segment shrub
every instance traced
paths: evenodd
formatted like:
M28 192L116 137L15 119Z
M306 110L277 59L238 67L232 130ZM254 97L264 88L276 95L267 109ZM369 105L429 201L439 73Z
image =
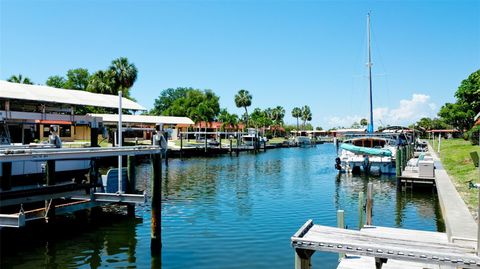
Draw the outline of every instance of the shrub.
M479 145L480 127L480 125L472 127L473 128L468 131L468 135L469 139L473 146L474 145Z

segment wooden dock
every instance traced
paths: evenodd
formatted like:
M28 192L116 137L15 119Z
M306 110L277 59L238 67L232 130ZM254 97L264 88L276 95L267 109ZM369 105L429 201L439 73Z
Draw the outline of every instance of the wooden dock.
M440 233L411 230L368 226L359 231L318 225L314 225L312 220L308 220L293 236L291 241L296 253L295 268L302 269L310 268L310 257L317 251L344 253L348 255L372 257L375 263L370 265L380 269L389 260L395 260L414 263L421 266L428 265L451 266L465 268L480 268L480 257L476 256L474 248L448 242L446 234ZM351 259L343 263L344 268L349 268L354 263ZM365 259L359 260L354 268L362 268L359 263L365 263ZM401 268L410 268L404 262ZM431 266L425 268L436 268Z
M406 170L403 170L400 176L397 176L397 183L399 187L409 187L413 188L415 186L426 187L430 187L435 186L436 182L435 181L435 177L420 177L419 173L417 172L410 171Z

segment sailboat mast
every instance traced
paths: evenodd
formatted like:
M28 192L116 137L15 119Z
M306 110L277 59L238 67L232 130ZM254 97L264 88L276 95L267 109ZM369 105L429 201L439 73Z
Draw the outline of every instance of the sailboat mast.
M369 87L370 107L370 120L368 126L367 132L369 133L373 133L374 132L373 119L373 111L372 90L372 74L371 69L372 65L371 58L371 43L370 22L370 11L367 15L367 25L368 45L368 62L369 82Z

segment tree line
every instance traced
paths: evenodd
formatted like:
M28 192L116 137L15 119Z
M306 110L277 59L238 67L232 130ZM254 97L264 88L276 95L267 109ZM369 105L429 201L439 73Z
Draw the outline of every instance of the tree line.
M410 127L418 127L425 131L437 129L455 129L463 133L465 139L470 139L474 144L478 144L480 130L480 126L474 126L475 122L474 118L480 111L480 69L471 74L461 82L455 94L456 101L453 103L447 103L443 105L435 118L422 118Z
M161 91L159 96L155 99L153 108L144 114L171 116L183 116L191 118L196 123L217 121L222 122L222 129L238 130L241 124L243 128L258 128L269 129L272 136L276 136L282 127L286 133L296 128L291 125L285 125L284 119L286 112L282 106L263 109L257 107L249 114L249 108L252 104L252 96L249 91L242 89L233 97L237 108L243 108L245 112L240 115L228 112L227 108L220 108L220 98L210 89L197 89L189 87L166 88ZM137 78L138 71L134 64L129 62L127 58L122 57L113 60L108 68L91 73L85 68L70 69L64 76L56 75L48 77L45 84L50 87L85 91L96 93L117 95L120 90L125 98L133 99L130 91ZM295 107L290 114L297 120L296 129L313 130L313 126L307 122L312 121L312 113L309 106ZM97 113L115 113L114 109L90 107L76 107L76 114ZM20 74L11 76L8 81L17 83L34 84L31 79ZM299 118L302 122L302 126L299 125ZM316 128L321 130L321 126Z

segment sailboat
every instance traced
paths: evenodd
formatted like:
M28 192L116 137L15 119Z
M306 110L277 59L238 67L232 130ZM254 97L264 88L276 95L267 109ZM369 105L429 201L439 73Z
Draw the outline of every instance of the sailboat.
M395 158L398 141L394 136L378 133L374 133L373 117L372 84L371 40L370 25L370 13L368 13L367 18L368 57L368 68L369 88L370 110L370 120L368 124L367 131L365 135L349 137L340 144L340 153L336 159L335 167L341 172L354 173L387 174L395 174Z

